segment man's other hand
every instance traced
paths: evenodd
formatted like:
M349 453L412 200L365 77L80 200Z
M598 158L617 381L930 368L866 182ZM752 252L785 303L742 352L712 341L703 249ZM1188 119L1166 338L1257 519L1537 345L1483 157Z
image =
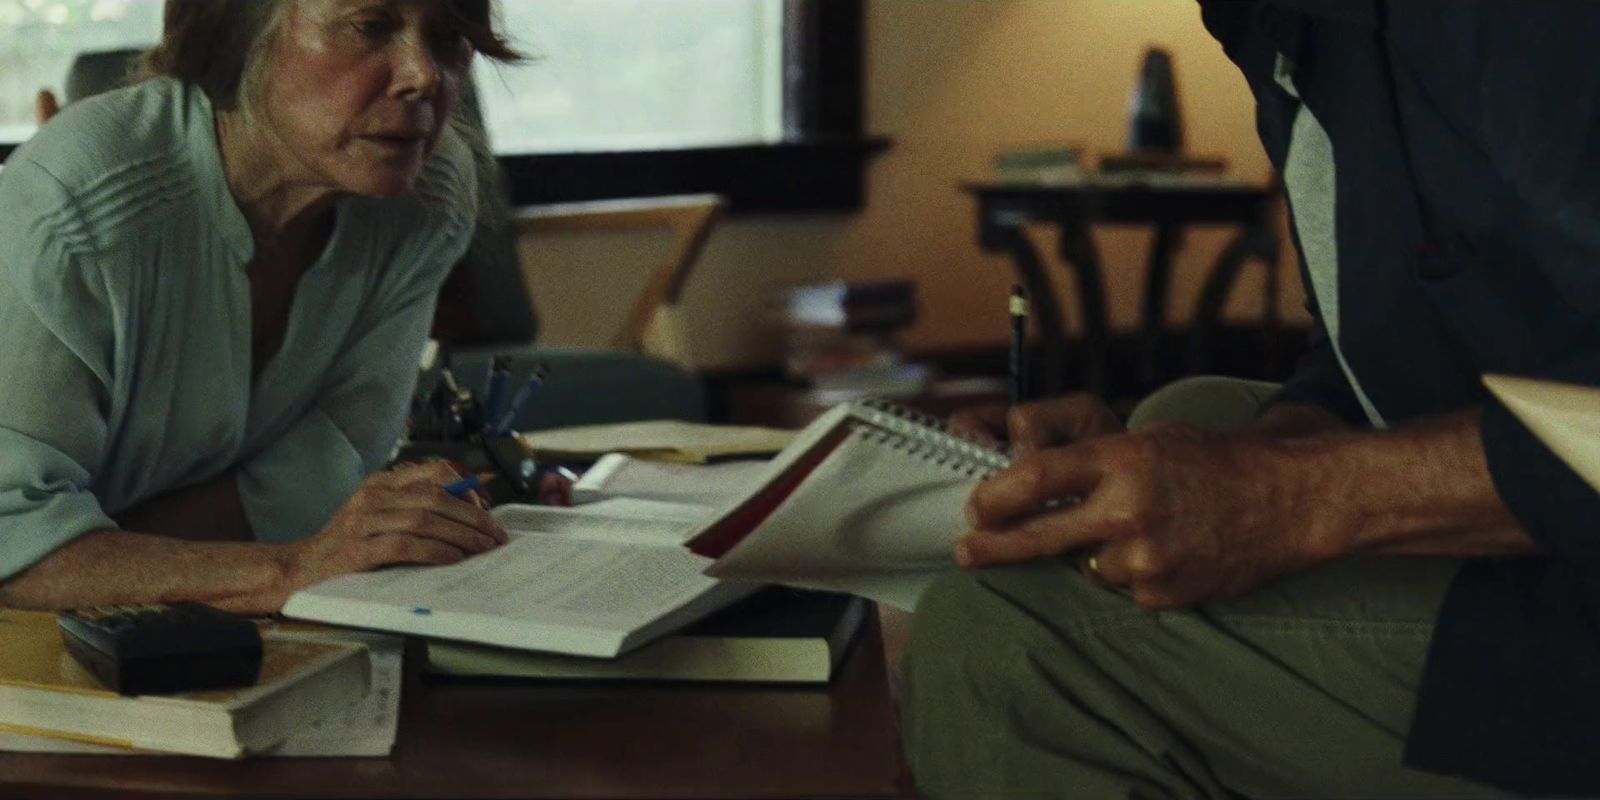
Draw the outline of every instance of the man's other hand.
M950 416L948 422L952 431L991 447L1009 446L1013 455L1019 456L1045 449L1088 440L1125 431L1123 423L1098 397L1085 393L1074 394L1013 406L993 404L966 409Z

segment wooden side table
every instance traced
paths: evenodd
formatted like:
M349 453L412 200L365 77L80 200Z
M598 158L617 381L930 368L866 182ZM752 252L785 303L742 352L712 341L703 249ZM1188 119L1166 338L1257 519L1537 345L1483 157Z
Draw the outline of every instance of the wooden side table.
M1036 386L1040 394L1054 394L1064 387L1061 365L1066 348L1065 320L1043 259L1021 229L1028 223L1054 224L1060 231L1059 257L1076 278L1084 332L1084 387L1103 395L1108 387L1107 362L1108 321L1100 258L1089 233L1093 224L1139 224L1155 226L1155 240L1148 257L1141 321L1141 381L1148 384L1155 379L1174 253L1181 245L1183 229L1190 225L1229 224L1240 229L1207 275L1188 348L1190 369L1203 369L1228 291L1242 268L1250 259L1262 262L1267 270L1267 291L1276 296L1279 243L1271 221L1275 188L1226 183L1083 183L1058 185L981 182L963 186L976 199L980 245L984 250L1010 254L1020 280L1030 294L1041 337ZM1269 304L1267 327L1277 328L1275 306Z

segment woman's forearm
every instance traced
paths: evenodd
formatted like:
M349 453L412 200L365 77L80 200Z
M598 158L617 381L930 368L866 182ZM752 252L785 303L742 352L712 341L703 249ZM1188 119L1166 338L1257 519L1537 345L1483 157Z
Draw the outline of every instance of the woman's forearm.
M1324 512L1336 533L1338 554L1451 556L1468 558L1536 554L1540 549L1500 499L1492 481L1480 440L1478 413L1470 412L1432 419L1399 430L1334 434L1286 440L1282 446L1325 487L1318 495L1328 500Z
M88 533L63 546L28 569L0 582L0 607L51 609L107 605L193 601L206 602L243 612L262 613L277 610L257 600L275 595L285 583L294 546L224 542L199 542L121 531L105 530Z

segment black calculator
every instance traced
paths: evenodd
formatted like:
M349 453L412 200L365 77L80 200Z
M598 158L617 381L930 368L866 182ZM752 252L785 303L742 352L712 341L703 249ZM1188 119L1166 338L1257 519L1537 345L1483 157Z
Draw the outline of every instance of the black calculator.
M262 639L254 621L198 602L154 605L112 606L58 612L57 618L65 646L75 659L110 689L124 695L161 694L253 685L258 680L262 659Z

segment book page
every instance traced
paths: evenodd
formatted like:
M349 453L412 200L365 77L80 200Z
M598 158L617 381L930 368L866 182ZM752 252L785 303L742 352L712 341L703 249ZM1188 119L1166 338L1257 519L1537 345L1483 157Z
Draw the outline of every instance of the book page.
M668 420L563 428L520 434L524 444L536 454L558 454L562 456L595 458L613 452L644 454L695 461L712 457L748 454L777 453L795 437L792 431L760 427L715 425Z
M506 504L495 508L492 513L509 531L525 533L555 533L573 537L629 544L671 545L679 543L715 512L705 506L630 498L612 498L576 507Z
M296 594L284 612L294 617L297 600L306 603L316 598L349 600L406 610L416 617L457 614L512 621L536 620L546 624L617 630L631 629L709 589L716 581L700 574L707 561L675 545L644 545L562 536L556 533L513 533L510 543L453 565L433 567L403 567L339 577Z
M519 648L610 657L644 639L736 599L750 589L703 575L709 560L691 553L680 544L707 512L682 506L677 520L659 504L624 499L590 507L502 506L493 512L512 531L510 543L450 566L402 567L338 577L293 594L284 609L286 617Z
M573 502L586 503L607 498L636 498L695 504L716 509L735 503L755 490L768 470L768 462L754 460L702 465L673 463L644 460L620 453L612 453L604 456L585 472L573 487Z

